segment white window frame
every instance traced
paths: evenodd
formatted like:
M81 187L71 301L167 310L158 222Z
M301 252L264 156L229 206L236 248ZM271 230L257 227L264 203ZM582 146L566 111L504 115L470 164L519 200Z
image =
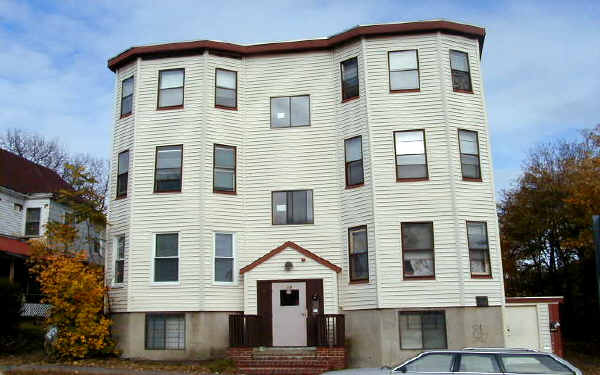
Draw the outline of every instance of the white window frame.
M237 237L236 232L226 231L217 231L219 230L213 232L212 237L212 280L214 285L231 286L238 285L239 277L238 278L237 255ZM231 282L221 281L216 281L215 266L216 262L215 261L217 257L216 254L216 234L228 234L232 235L232 255L233 263L232 261L233 273L232 280Z
M179 231L166 231L164 232L157 232L153 233L152 238L152 253L151 266L150 281L153 286L175 286L180 285L181 281L181 266L180 243L181 237ZM155 281L155 271L156 249L156 241L157 235L161 235L164 234L177 234L178 236L177 257L160 257L163 258L178 258L178 281Z
M113 242L113 256L112 285L118 287L124 286L125 282L125 261L126 257L125 253L126 245L126 236L123 234L119 234L114 237ZM117 282L116 277L117 261L119 261L122 260L124 265L123 270L123 282ZM120 237L124 239L124 246L123 259L119 258L119 241Z

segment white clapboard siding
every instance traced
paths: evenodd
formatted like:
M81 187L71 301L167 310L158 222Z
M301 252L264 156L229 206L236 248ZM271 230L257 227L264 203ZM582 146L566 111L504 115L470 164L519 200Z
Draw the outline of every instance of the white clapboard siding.
M15 204L21 205L22 208L24 204L24 199L20 198L14 194L8 194L0 191L0 235L17 236L22 236L24 233L25 213L25 209L20 210L15 208Z

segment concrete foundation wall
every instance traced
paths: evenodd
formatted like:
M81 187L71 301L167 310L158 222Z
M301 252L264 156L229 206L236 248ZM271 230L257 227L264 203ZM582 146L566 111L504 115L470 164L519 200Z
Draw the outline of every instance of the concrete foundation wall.
M228 318L229 312L186 312L185 317L185 350L145 350L145 313L119 313L111 315L114 322L113 329L113 334L118 341L118 347L124 357L157 360L197 360L224 357L228 348Z
M385 365L392 366L400 363L422 352L422 350L401 350L400 345L400 337L398 313L401 309L382 309L376 310L344 311L346 318L346 337L349 344L349 367L381 366ZM446 329L448 349L461 349L465 347L504 347L502 311L500 305L491 307L476 307L438 308L431 310L440 311L445 311L446 319ZM411 309L406 311L416 311Z

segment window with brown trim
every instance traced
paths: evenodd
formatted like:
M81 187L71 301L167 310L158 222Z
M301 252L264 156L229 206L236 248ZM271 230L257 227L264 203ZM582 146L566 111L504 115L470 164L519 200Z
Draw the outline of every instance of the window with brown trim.
M472 86L470 72L470 68L468 54L462 51L450 50L451 74L452 78L453 90L460 92L472 92Z
M428 179L428 170L425 140L425 130L412 130L410 131L398 131L394 132L395 159L396 163L396 177L397 181L415 181Z
M26 208L25 234L27 236L38 236L40 233L41 209L42 208Z
M391 92L416 91L420 89L418 50L407 50L405 51L394 51L388 52L389 80L389 87Z
M129 155L129 151L127 150L118 154L118 169L116 195L117 198L123 198L127 196L128 184Z
M480 157L478 137L478 132L466 130L458 129L459 137L459 147L461 164L461 168L463 179L470 180L481 180Z
M433 279L435 276L434 253L434 235L432 222L416 222L412 223L401 223L402 246L403 260L403 272L404 278L429 278Z
M237 72L220 68L216 68L215 73L215 107L218 107L232 109L237 109Z
M473 277L482 276L491 276L491 272L489 252L489 246L487 226L487 222L481 222L467 221L467 231L470 265L471 274Z
M362 152L362 135L344 140L345 152L345 169L346 187L349 188L362 185L364 182L363 157Z
M314 224L313 209L313 190L295 190L293 191L276 191L272 192L272 220L274 225L287 224Z
M349 255L349 271L350 281L368 281L369 277L368 256L368 244L367 225L357 227L349 228L348 231Z
M134 80L133 76L130 77L122 81L121 96L121 117L124 117L132 113L133 96Z
M214 172L213 177L213 192L236 193L236 147L232 146L214 144L214 153L213 168Z
M181 68L179 69L159 70L159 80L158 109L182 108L184 101L184 90L185 70Z
M182 185L182 163L183 145L177 145L175 146L160 146L156 148L156 160L154 192L180 192Z
M124 275L125 253L125 236L120 234L115 240L115 249L114 256L115 260L114 281L115 284L122 284L124 281Z
M272 97L270 105L271 117L271 127L276 128L310 126L310 95L298 95L300 96Z
M406 312L400 311L399 316L400 344L401 349L442 349L447 348L446 323L445 311L430 311ZM453 357L447 358L440 357L439 360L448 362L448 371L442 371L440 372L450 372L450 363Z
M353 57L344 61L340 63L341 69L342 102L344 101L359 97L359 83L358 66L358 62L357 57Z

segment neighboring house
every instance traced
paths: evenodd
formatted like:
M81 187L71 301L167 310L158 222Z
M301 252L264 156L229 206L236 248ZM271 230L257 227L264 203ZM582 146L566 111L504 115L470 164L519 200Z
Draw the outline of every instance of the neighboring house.
M110 205L106 267L111 309L123 356L159 359L205 358L224 353L229 346L317 346L350 344L351 365L394 364L424 349L504 345L503 324L504 292L489 136L480 62L485 29L442 20L357 27L325 39L243 45L205 40L130 48L107 62L116 74Z
M44 235L46 224L50 221L56 221L63 222L68 219L68 208L63 204L57 201L57 193L63 189L73 189L57 173L50 169L34 163L0 148L0 278L7 278L20 284L24 287L29 300L39 299L37 287L29 277L25 261L31 254L31 249L27 241ZM100 265L104 262L103 248L104 236L104 230L96 230L85 223L78 224L79 235L77 247L88 251L89 260Z

